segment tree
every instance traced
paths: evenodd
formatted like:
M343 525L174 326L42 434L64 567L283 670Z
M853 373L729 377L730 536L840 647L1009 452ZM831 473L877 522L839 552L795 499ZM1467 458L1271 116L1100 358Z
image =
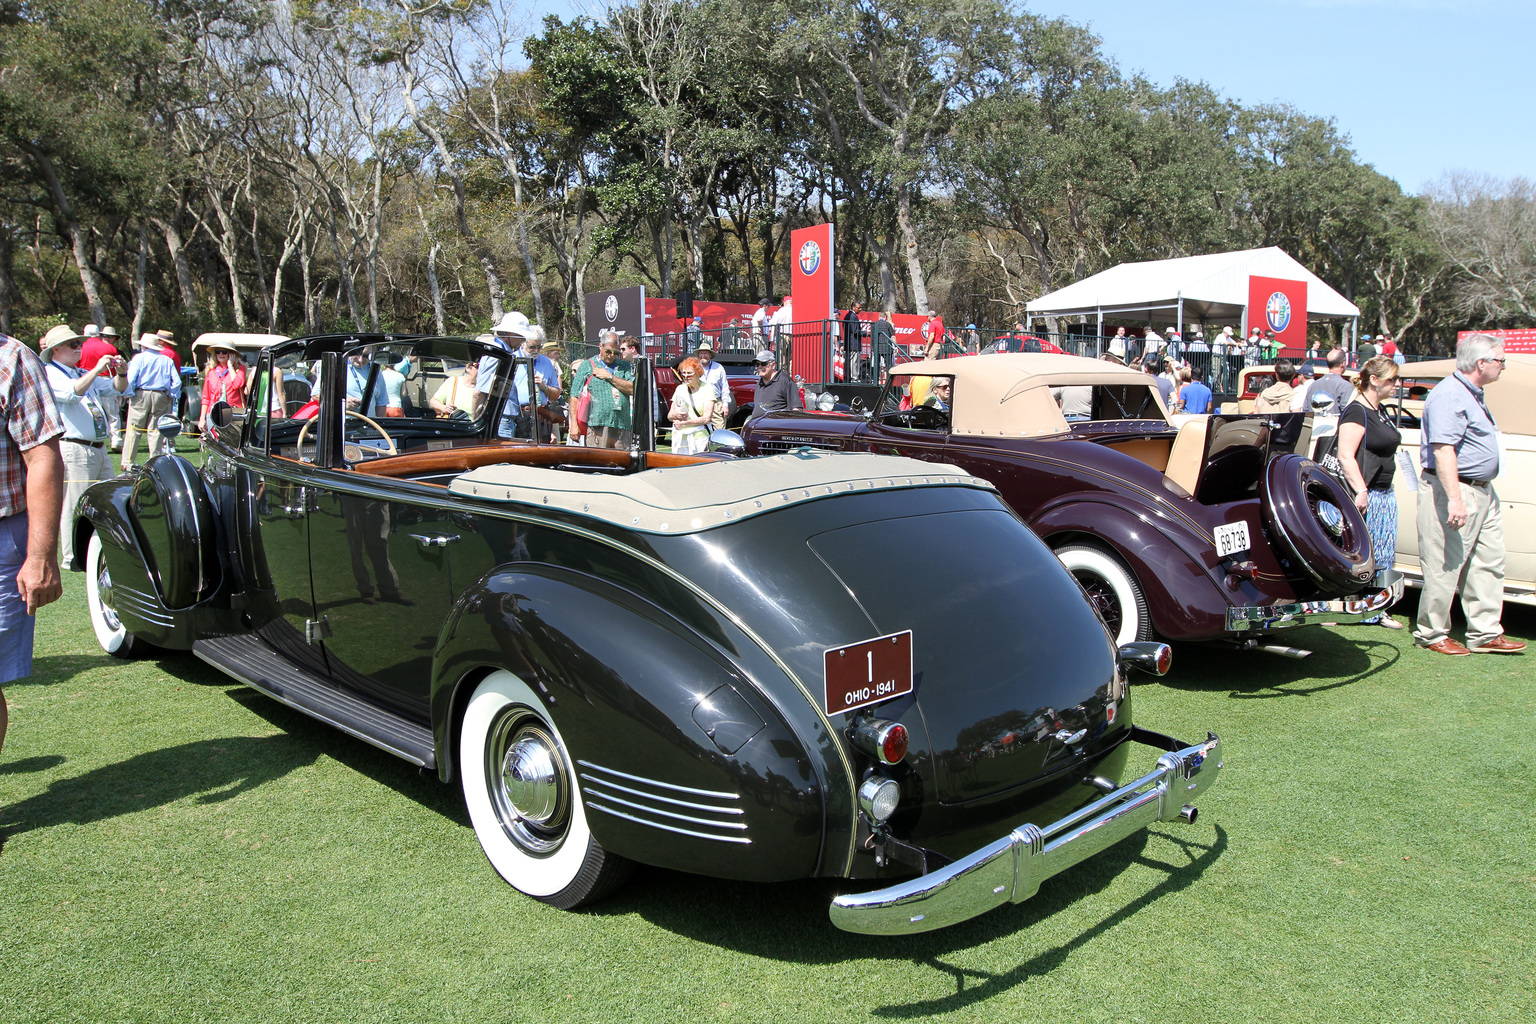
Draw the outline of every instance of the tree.
M1458 172L1446 175L1430 189L1426 225L1438 252L1457 273L1450 291L1453 312L1458 318L1492 324L1518 321L1522 325L1536 324L1536 185L1521 176L1502 181L1486 175Z

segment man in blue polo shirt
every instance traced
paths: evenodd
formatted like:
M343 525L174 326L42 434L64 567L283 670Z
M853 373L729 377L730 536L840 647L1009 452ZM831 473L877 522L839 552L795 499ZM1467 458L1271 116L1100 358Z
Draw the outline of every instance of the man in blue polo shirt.
M1203 382L1204 370L1200 365L1191 367L1192 380L1183 387L1181 394L1183 405L1181 411L1192 414L1203 414L1209 412L1213 391Z
M1426 399L1421 420L1421 477L1417 522L1423 587L1414 635L1417 645L1450 657L1478 653L1513 654L1523 652L1527 644L1506 638L1501 624L1505 554L1500 501L1492 483L1500 470L1498 427L1486 403L1483 389L1500 378L1506 361L1502 343L1492 335L1473 334L1458 344L1456 373L1437 384ZM1450 638L1451 603L1459 590L1467 625L1465 646Z

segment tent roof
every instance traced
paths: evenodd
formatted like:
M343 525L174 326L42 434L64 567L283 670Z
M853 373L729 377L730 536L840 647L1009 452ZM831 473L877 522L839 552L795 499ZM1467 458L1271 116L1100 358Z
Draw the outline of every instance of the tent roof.
M1343 319L1359 316L1359 308L1278 247L1122 264L1027 303L1027 312L1033 316L1133 314L1153 322L1175 322L1180 297L1183 301L1185 320L1206 323L1240 319L1248 299L1248 279L1251 275L1307 281L1308 321Z

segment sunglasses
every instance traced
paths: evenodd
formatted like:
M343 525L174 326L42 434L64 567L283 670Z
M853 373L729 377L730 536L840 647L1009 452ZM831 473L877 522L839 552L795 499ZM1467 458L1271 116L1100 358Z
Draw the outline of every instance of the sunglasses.
M1507 358L1503 357L1498 358L1486 358L1480 361L1497 363L1502 366L1507 365Z

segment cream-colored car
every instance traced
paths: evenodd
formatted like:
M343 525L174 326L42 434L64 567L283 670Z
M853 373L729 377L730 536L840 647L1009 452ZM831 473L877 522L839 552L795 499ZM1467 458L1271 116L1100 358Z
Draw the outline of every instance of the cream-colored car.
M1510 354L1501 378L1486 388L1486 401L1500 429L1501 467L1495 488L1502 506L1506 547L1505 600L1511 602L1536 606L1536 354ZM1395 568L1402 573L1409 586L1422 586L1416 523L1419 481L1418 473L1421 436L1414 410L1423 407L1411 398L1405 400L1401 424L1402 450L1407 452L1415 472L1404 474L1401 458L1393 482L1400 506ZM1432 384L1455 372L1454 359L1405 364L1400 375L1405 382Z

